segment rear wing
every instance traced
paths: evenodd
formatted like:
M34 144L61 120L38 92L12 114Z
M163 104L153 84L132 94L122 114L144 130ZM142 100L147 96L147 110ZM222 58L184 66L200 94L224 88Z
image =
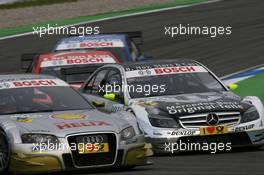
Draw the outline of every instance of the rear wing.
M23 71L27 72L31 72L31 71L33 67L33 63L34 61L40 53L25 53L27 54L22 54L21 57L21 66L20 66Z
M90 34L93 35L101 35L99 34L106 35L111 35L116 34L125 35L130 39L134 41L137 45L142 45L143 43L143 36L141 31L134 31L130 32L116 32L102 33L104 32L97 34ZM68 35L68 37L77 36L82 37L83 35L74 34L75 35ZM84 35L85 36L90 36L88 35Z

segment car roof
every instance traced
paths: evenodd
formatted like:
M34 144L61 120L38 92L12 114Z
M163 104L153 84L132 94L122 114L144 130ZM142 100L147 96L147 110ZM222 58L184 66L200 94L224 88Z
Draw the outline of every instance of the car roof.
M11 81L27 80L38 79L58 79L58 78L51 76L47 75L31 74L0 74L0 82Z

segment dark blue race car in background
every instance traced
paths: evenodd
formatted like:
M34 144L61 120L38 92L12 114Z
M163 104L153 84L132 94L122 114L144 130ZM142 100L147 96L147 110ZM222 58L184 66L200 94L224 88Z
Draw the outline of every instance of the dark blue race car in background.
M139 61L144 59L144 57L140 50L139 45L143 44L142 40L142 36L141 32L125 32L123 33L118 33L100 34L96 35L74 36L69 36L61 39L57 44L54 49L54 52L68 51L85 50L108 51L115 55L120 62L124 62Z

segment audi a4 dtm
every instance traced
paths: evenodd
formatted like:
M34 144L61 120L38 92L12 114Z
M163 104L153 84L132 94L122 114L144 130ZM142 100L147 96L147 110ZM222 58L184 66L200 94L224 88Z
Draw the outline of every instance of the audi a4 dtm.
M98 167L132 167L146 164L148 151L145 147L145 143L144 136L138 127L137 123L129 113L125 112L110 114L103 113L97 110L80 94L63 81L50 76L21 74L23 75L0 75L0 174L17 173L45 173L57 171L86 169Z

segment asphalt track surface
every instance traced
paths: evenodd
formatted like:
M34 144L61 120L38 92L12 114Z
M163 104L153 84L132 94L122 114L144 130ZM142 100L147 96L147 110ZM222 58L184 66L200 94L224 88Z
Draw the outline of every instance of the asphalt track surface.
M220 2L173 10L145 15L130 17L91 24L94 26L100 26L105 32L116 31L134 31L138 30L143 31L144 39L144 44L143 49L146 54L155 56L156 59L173 58L177 58L182 57L195 59L203 63L213 70L217 75L221 76L264 63L263 55L264 51L264 0L226 0ZM258 151L244 150L218 154L182 154L174 156L152 157L153 165L145 167L138 167L131 171L93 171L92 174L111 174L130 175L134 174L145 175L149 174L153 175L158 174L201 175L225 174L228 175L264 175L264 149ZM53 46L61 36L46 36L42 38L30 35L27 36L0 41L0 72L18 72L20 65L19 58L22 53L39 52L45 52L51 50ZM164 35L164 26L177 26L180 24L190 24L193 26L232 26L232 35L213 38L206 36L179 36L172 38Z

